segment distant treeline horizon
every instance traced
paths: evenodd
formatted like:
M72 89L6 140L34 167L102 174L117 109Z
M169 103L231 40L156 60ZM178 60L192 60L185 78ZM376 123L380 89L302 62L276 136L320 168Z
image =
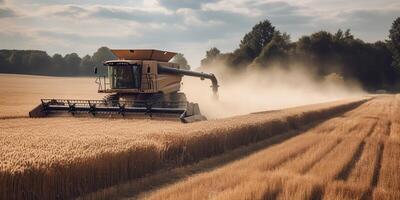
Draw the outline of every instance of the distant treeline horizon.
M207 51L205 57L201 62L201 66L205 69L209 67L215 67L214 63L223 63L234 71L241 72L249 68L268 68L273 66L288 69L295 63L305 66L322 78L334 73L346 80L355 80L360 83L363 88L370 91L382 89L396 91L400 90L400 17L393 21L392 28L388 32L389 37L381 41L369 43L354 37L349 29L344 31L340 29L335 33L321 31L300 37L297 42L291 42L289 34L280 32L267 20L262 21L255 25L249 33L245 34L238 47L233 52L221 53L219 49L214 47ZM56 54L49 56L46 51L36 50L0 50L0 73L28 74L37 75L64 76L94 76L93 68L101 66L104 61L116 58L108 47L101 47L91 55L87 55L81 58L78 54L72 53L64 55ZM183 54L178 54L173 61L190 68Z
M103 66L103 62L108 60L117 59L108 47L101 47L91 55L86 55L82 58L76 53L70 53L63 56L57 53L52 56L48 55L46 51L40 50L10 50L4 49L0 50L0 73L24 74L35 75L60 76L94 76L94 68L96 67ZM183 54L178 53L173 59L172 61L180 64L182 68L191 69ZM105 69L98 69L103 74L105 73Z
M105 47L101 47L92 55L87 55L81 58L77 53L71 53L63 56L57 53L52 56L49 56L46 51L38 50L0 50L0 73L26 74L35 75L62 76L94 76L94 67L101 66L104 61L114 59L116 58L109 48Z
M289 34L280 32L267 20L262 21L257 24L244 36L239 45L240 46L232 52L222 53L215 46L206 52L206 57L201 62L202 69L209 69L216 66L221 66L222 63L233 71L240 73L253 68L267 69L273 67L278 67L284 69L290 69L294 67L302 66L308 69L318 78L322 78L334 75L345 80L357 81L365 90L370 91L382 90L395 91L400 91L400 17L392 22L392 26L388 33L389 37L383 41L378 41L373 43L369 43L354 37L349 29L344 31L340 29L335 33L331 33L326 31L319 31L309 35L302 36L295 42L291 42Z

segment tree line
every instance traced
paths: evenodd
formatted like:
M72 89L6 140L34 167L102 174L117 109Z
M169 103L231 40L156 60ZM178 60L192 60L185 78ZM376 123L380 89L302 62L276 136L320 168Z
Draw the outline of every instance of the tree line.
M45 51L35 50L0 50L0 73L7 73L26 74L41 75L64 76L92 76L94 73L94 66L102 66L103 61L114 59L116 58L109 48L105 47L101 47L92 55L87 55L81 58L77 53L71 53L63 56L59 54L54 54L53 56L49 56Z
M81 58L77 53L71 53L63 56L59 54L54 54L53 56L49 56L46 51L34 50L0 50L0 73L28 74L37 75L64 76L94 76L94 67L102 66L104 61L116 59L115 55L110 50L108 47L101 47L92 55L87 55ZM171 61L180 64L183 69L191 69L183 54L178 53ZM100 74L106 74L106 69L104 68L98 68Z
M255 25L250 32L247 33L240 42L239 47L232 52L222 53L215 46L206 52L206 57L200 62L203 68L211 67L218 62L222 62L231 69L239 73L250 68L268 68L274 66L288 69L294 66L303 66L316 73L317 78L322 78L334 74L340 75L345 80L357 80L365 90L373 91L381 89L390 90L398 90L400 81L400 16L393 23L389 33L389 38L384 41L379 41L372 43L365 42L360 39L354 37L349 29L344 31L339 29L336 33L332 33L325 31L321 31L300 37L297 42L292 42L289 35L278 30L267 20L262 21Z
M230 68L239 73L249 68L268 68L274 66L288 69L296 65L305 66L315 73L317 77L322 78L334 73L346 80L356 80L367 90L371 91L380 89L391 90L400 90L400 16L392 24L388 39L372 43L366 42L354 37L350 30L339 30L334 33L322 31L300 37L296 42L291 42L289 34L280 32L267 20L262 21L255 25L241 40L238 48L232 52L222 53L215 46L206 52L206 57L200 62L203 68L211 67L216 62L223 62ZM45 51L33 50L0 50L0 73L8 73L61 76L92 76L94 66L101 66L104 61L116 58L108 47L101 47L92 55L87 55L81 58L78 54L72 53L64 55L56 54L49 56ZM183 68L191 69L183 54L179 54L171 61L181 64Z

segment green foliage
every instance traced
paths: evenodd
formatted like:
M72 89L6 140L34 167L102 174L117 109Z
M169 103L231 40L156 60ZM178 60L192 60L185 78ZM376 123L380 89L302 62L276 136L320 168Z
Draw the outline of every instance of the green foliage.
M220 50L218 48L214 47L212 48L206 52L206 58L212 58L210 59L216 58L219 54L220 56Z
M107 47L101 47L94 53L93 57L86 55L81 59L78 54L74 53L68 54L63 57L61 54L54 54L51 58L45 51L29 50L0 50L0 73L13 73L30 74L45 75L68 76L90 76L94 75L93 70L95 66L102 66L103 61L114 59L116 58ZM105 71L104 68L100 67L99 69Z
M0 70L1 70L6 73L12 73L12 70L11 65L9 60L10 56L10 52L8 51L3 51L5 50L1 51L0 52Z
M240 68L252 62L260 53L266 44L268 44L272 39L274 35L275 31L275 27L271 25L271 24L268 20L264 20L255 25L250 32L245 35L241 41L238 49L233 52L233 56L228 59L229 64L237 67L235 68Z
M240 47L231 53L219 55L215 59L224 62L233 69L244 69L250 66L269 67L267 66L276 65L282 67L286 67L292 64L300 64L309 68L311 71L316 72L316 76L322 79L330 74L336 74L346 80L358 80L364 88L372 91L380 89L390 90L395 88L396 83L400 82L400 17L393 22L388 42L367 43L354 37L349 28L345 31L340 29L334 34L325 31L321 31L301 37L297 42L291 43L289 35L280 33L266 20L255 25L251 31L245 35L240 44ZM202 64L206 63L210 60L209 51L207 51L206 58L202 60Z
M289 56L288 54L291 46L290 37L288 34L284 33L282 34L278 31L276 31L271 41L266 45L264 47L259 55L255 58L254 62L259 65L263 67L268 67L268 66L273 64L277 64L281 66L286 66L287 64L287 60Z
M61 56L63 55L58 54L54 54L52 58L53 64L57 66L58 67L62 67L66 66L66 63L63 57Z
M75 53L71 53L64 56L65 62L66 62L67 74L65 75L70 75L72 76L79 75L79 67L81 62L81 58Z
M393 46L396 48L400 48L400 17L398 17L392 24L392 26L389 32L389 37Z
M212 47L210 50L206 51L206 58L202 59L201 62L201 66L206 66L210 64L214 61L219 57L221 53L219 49L215 47Z
M275 32L275 29L268 20L263 20L265 21L260 22L254 26L250 32L245 35L240 44L240 49L246 49L251 57L254 58L259 55L259 54L265 45L269 43L272 39Z
M183 54L179 53L177 54L173 57L173 58L171 62L179 64L181 69L183 69L190 70L190 66L189 66L187 61Z
M27 62L29 66L33 66L35 67L30 69L34 72L42 73L46 71L46 69L50 68L52 63L51 61L51 57L45 52L41 51L32 51Z
M80 64L80 73L83 74L89 74L94 72L95 64L93 61L91 56L89 55L87 55L83 57Z
M52 65L51 61L51 57L48 56L46 52L42 51L32 50L0 50L0 72L7 73L21 73L40 74L44 72Z
M301 62L310 67L312 66L319 76L325 76L331 73L338 73L346 79L356 79L363 85L365 89L374 90L394 84L396 77L393 76L394 70L390 67L391 59L391 55L386 44L382 42L378 42L373 44L367 43L355 38L348 29L344 34L340 29L336 34L333 34L323 31L318 32L311 35L300 38L296 45L296 49L292 59L297 62Z
M395 68L398 75L399 77L400 75L400 17L398 17L392 24L392 26L389 32L389 38L390 40L388 42L390 46L390 49L393 55L393 60L392 67Z
M107 73L107 72L106 68L102 67L104 62L108 60L118 59L117 58L113 53L112 53L108 47L101 47L93 54L92 59L92 61L94 65L94 66L98 68L98 73L101 75L106 75Z
M111 60L116 59L116 56L112 53L108 47L101 47L93 54L92 59L93 63L98 67L103 65L103 61L104 62L108 60Z

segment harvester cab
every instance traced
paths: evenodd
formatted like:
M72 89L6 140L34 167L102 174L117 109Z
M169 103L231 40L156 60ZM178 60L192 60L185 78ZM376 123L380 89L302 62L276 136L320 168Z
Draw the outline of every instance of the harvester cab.
M60 99L41 99L41 103L29 113L29 117L40 117L66 115L79 116L85 115L96 116L119 117L134 117L149 116L152 118L160 118L179 119L184 123L204 120L206 119L201 113L197 103L188 102L184 93L179 92L181 85L182 77L186 75L211 80L213 93L217 97L218 87L218 83L216 77L212 74L192 71L183 69L177 64L168 61L177 54L173 52L154 50L110 50L118 59L104 62L104 67L106 67L106 75L99 75L96 80L98 87L98 92L106 94L103 100L82 100ZM95 73L99 72L96 67Z

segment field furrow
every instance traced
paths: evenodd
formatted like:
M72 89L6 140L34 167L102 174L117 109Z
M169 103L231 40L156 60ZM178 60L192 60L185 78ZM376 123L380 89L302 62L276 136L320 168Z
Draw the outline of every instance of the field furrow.
M273 153L260 163L254 166L259 166L257 169L264 171L273 170L281 167L281 165L288 163L286 162L291 162L291 160L296 158L304 154L309 150L313 148L317 143L318 142L318 138L308 138L310 139L306 142L302 141L297 143L298 144L293 145L288 148L281 148L277 151Z
M328 154L318 163L311 168L306 174L309 175L316 176L325 181L328 181L334 179L338 179L341 174L343 170L346 170L346 166L356 155L357 149L363 144L361 140L355 139L351 140L349 139L344 141L336 147Z
M397 127L398 122L394 117L392 110L400 99L393 96L383 96L370 101L353 110L326 121L306 131L300 135L247 157L205 174L198 174L168 186L136 196L145 199L278 199L380 199L398 199L400 194L400 163L398 159L400 155L400 143L392 137L393 129ZM224 181L222 177L236 177L234 184ZM225 188L218 190L213 189L221 187Z
M400 190L400 160L397 158L400 158L400 143L395 142L387 141L383 149L382 158L379 177L377 184L378 187L384 188L390 190L399 192Z
M321 139L318 144L315 145L302 155L295 158L286 163L277 170L284 170L296 173L303 174L307 172L309 170L317 163L328 154L338 145L342 142L340 138L331 138L327 140L325 139Z
M356 163L358 164L361 157L365 152L365 143L363 140L360 145L358 147L356 151L353 156L352 160L346 164L340 173L339 172L338 179L341 180L346 180L349 178L350 174L354 169L355 165L356 167Z
M375 177L376 168L378 164L377 156L379 152L379 146L376 142L372 141L367 141L364 146L363 151L360 151L360 153L358 158L353 160L353 166L349 167L349 172L345 177L344 175L343 180L345 180L349 183L351 183L355 185L364 185L368 187L374 186L373 185L373 177Z

